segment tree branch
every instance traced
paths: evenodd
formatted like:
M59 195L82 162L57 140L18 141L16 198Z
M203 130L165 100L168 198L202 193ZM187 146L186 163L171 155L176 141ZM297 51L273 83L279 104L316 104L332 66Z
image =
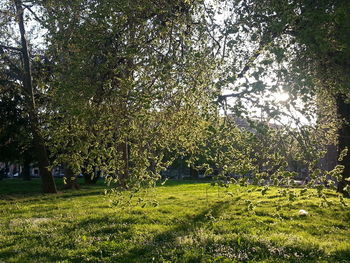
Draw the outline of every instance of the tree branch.
M23 3L23 7L26 9L34 16L35 20L36 20L41 23L43 23L42 19L40 19L37 15L31 8L32 7L24 4Z
M11 50L15 51L22 52L22 49L20 48L13 47L0 44L0 48L5 49Z
M3 57L4 61L8 64L9 68L18 76L22 76L23 74L22 70L14 64L11 60L7 55L4 50L4 49L0 44L0 57Z
M251 69L252 65L253 62L258 58L262 51L272 43L276 38L280 36L287 31L288 27L288 23L280 32L273 32L271 33L271 37L266 41L261 41L259 45L259 47L249 59L247 63L243 68L237 75L237 78L241 78ZM218 101L220 102L227 99L228 98L235 98L240 97L251 92L252 91L245 90L245 91L238 93L234 93L223 95L219 95L218 97Z

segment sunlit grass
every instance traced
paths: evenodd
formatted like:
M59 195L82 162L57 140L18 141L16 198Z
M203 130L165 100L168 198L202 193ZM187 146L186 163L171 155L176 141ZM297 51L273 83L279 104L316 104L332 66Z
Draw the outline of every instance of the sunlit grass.
M116 205L116 198L104 196L104 185L85 187L79 191L68 191L55 195L43 195L38 193L40 189L38 181L28 183L15 180L0 181L1 200L0 205L0 262L350 262L350 209L340 205L335 194L329 191L330 208L320 207L321 202L312 190L307 196L299 198L292 203L278 193L278 189L269 190L265 196L261 196L261 188L232 186L225 190L212 187L207 183L181 182L170 181L163 186L142 193L132 199L133 204L142 196L143 201L136 206ZM301 208L309 212L309 216L301 216L297 213ZM124 202L129 199L125 194Z

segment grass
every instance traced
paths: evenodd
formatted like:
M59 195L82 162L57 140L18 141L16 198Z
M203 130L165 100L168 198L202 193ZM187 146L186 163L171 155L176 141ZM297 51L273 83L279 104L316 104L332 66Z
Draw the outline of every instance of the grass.
M0 262L66 262L202 262L350 262L350 209L339 204L337 197L333 192L329 192L330 207L320 207L320 201L310 189L308 195L291 202L279 193L277 188L268 191L265 196L261 196L261 188L232 186L226 190L210 187L208 183L168 181L165 185L139 194L132 202L138 201L140 196L145 200L136 205L115 205L121 198L105 196L102 183L96 186L84 186L80 191L65 191L55 195L40 195L40 181L23 182L14 179L0 181ZM309 216L298 216L299 208L309 211ZM121 200L128 201L127 195Z

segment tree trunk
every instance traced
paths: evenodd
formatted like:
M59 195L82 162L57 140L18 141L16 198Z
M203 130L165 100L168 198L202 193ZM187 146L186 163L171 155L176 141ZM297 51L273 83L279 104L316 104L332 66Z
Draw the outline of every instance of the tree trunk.
M349 185L349 181L344 180L350 176L350 104L346 102L344 96L339 95L336 99L337 112L338 116L341 120L341 125L338 132L339 137L338 142L338 157L340 152L346 148L348 149L348 153L342 160L338 161L338 165L342 165L345 167L341 179L338 183L337 191L343 194L344 196L349 197L349 192L343 189L348 185Z
M80 188L77 181L78 177L68 165L65 165L65 178L64 176L65 182L65 189L69 189L78 190Z
M82 172L83 173L84 179L85 184L92 185L92 184L96 184L96 183L100 176L100 171L96 172L94 168L94 171L90 174L88 174L84 168Z
M96 184L99 177L98 175L92 174L88 174L84 173L83 176L84 176L84 180L85 184L91 185Z
M32 80L30 61L28 46L25 29L23 15L24 12L21 0L14 0L16 8L17 14L17 22L19 27L21 38L22 53L23 63L23 83L24 93L26 101L26 105L28 112L31 131L33 135L33 141L35 152L35 156L38 161L39 165L40 176L42 180L43 192L46 193L57 193L55 182L52 174L49 168L49 161L45 144L42 136L40 131L38 117L35 108L35 103Z
M124 167L124 172L123 174L125 179L127 179L129 176L129 149L127 139L126 137L124 144L123 145L123 151Z
M6 166L1 168L0 169L0 179L1 181L4 177L5 179L6 170Z
M123 164L122 172L121 170L118 174L119 180L119 186L125 189L127 188L127 182L129 175L129 148L127 140L127 138L125 138L125 141L119 144L118 147L118 152L119 150L122 154Z
M194 179L198 179L199 178L199 174L197 170L195 169L194 168L192 164L190 166L190 177Z
M24 161L23 165L22 176L23 180L29 181L30 179L31 181L30 168L30 159L26 156L24 156Z

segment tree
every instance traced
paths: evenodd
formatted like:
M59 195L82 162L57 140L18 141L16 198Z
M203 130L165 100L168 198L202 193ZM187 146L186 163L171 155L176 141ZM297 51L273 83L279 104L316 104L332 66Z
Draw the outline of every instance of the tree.
M41 177L43 184L43 191L46 193L55 193L57 192L54 180L49 167L50 163L48 157L44 139L42 135L41 126L39 119L37 106L35 102L35 87L33 86L33 82L31 68L31 59L26 32L24 17L24 6L21 0L16 0L12 2L2 2L5 11L0 14L5 17L4 18L5 23L3 24L1 29L8 32L14 31L13 23L16 23L18 28L18 34L16 34L19 38L20 47L16 47L0 44L0 52L2 56L2 60L8 65L5 68L5 73L15 77L15 81L20 81L22 84L20 95L24 97L25 103L25 108L31 133L33 138L34 154L38 162ZM21 64L13 62L12 58L7 51L16 51L20 57ZM7 38L5 41L10 42Z
M308 64L310 70L308 72L312 74L315 78L314 82L315 88L326 89L336 100L335 106L341 125L338 132L339 140L338 138L339 157L344 149L350 148L350 142L349 138L350 132L350 81L349 77L350 41L350 3L347 1L325 1L318 3L307 1L301 4L296 1L292 5L300 10L300 14L294 15L296 24L291 30L290 34L301 45L305 48L298 48L298 53L304 57L310 60ZM339 158L339 164L344 167L342 176L338 182L338 191L345 195L349 196L348 186L350 181L346 181L350 174L350 155L347 155L343 158ZM304 61L295 60L294 66L305 69L299 65L306 62ZM285 16L288 14L280 12Z
M193 145L193 135L198 131L204 115L213 110L211 105L213 90L210 82L215 62L211 49L206 43L208 35L202 27L200 14L202 6L201 1L160 1L156 4L152 1L59 1L38 1L24 2L17 0L13 2L5 1L1 2L10 11L2 13L8 20L0 30L14 31L14 21L19 28L20 49L4 42L2 46L3 61L8 64L3 69L16 80L23 83L21 94L25 99L25 108L31 133L36 150L34 155L38 159L45 192L55 192L54 182L50 173L47 143L54 164L64 164L69 175L67 181L71 187L75 187L76 176L82 169L89 173L96 169L111 177L125 188L143 181L153 181L170 161L164 157L170 152L180 155ZM45 80L33 82L32 66L33 60L33 49L27 45L24 10L45 29L45 59L48 63L48 72ZM36 94L38 85L46 96L46 104L39 109ZM23 61L23 70L19 65L19 56L9 56L9 51L19 53ZM12 14L16 21L12 19L8 14Z
M0 152L0 160L7 162L18 162L24 165L24 167L22 175L24 180L30 180L30 163L33 162L33 158L31 154L32 142L31 135L28 131L28 124L23 107L24 103L23 99L19 94L18 90L20 87L6 75L2 75L0 78Z
M57 163L66 163L77 175L83 168L88 174L96 169L102 171L120 186L126 188L159 178L159 172L170 163L165 157L171 152L181 155L188 148L193 146L193 138L200 126L201 118L210 111L213 98L213 88L210 82L215 61L208 46L205 42L208 36L202 29L195 13L200 5L200 1L158 1L156 5L151 1L116 1L84 1L47 3L43 5L49 44L49 52L55 63L50 89L52 103L49 109L51 116L49 131L52 153Z
M223 34L227 40L227 52L243 52L247 54L242 67L242 59L237 61L238 68L228 67L229 77L225 79L226 83L237 83L237 79L249 75L257 79L255 83L241 85L235 89L235 93L225 95L224 98L233 97L240 98L244 97L248 100L252 101L255 95L266 91L266 87L270 86L269 91L275 92L282 85L295 101L299 98L303 102L305 115L314 116L318 97L326 93L336 100L335 106L341 125L338 134L339 157L345 148L349 148L349 122L349 60L350 56L349 41L350 2L346 1L276 1L272 0L258 1L252 0L250 1L234 1L225 25L227 29ZM348 196L348 178L350 173L350 155L340 158L339 164L344 167L341 177L338 181L338 191ZM241 43L246 40L246 45L251 48L245 49L231 43ZM273 84L266 85L266 79L272 79ZM288 108L293 106L293 101L289 100ZM269 77L263 76L269 73Z

